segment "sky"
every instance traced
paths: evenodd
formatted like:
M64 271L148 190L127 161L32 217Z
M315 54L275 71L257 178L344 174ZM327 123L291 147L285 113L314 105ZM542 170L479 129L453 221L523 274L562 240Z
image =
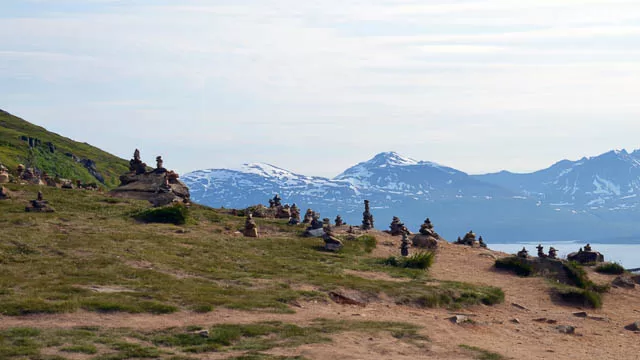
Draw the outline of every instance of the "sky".
M425 0L182 0L6 0L0 6L0 108L57 133L94 145L128 160L137 147L148 164L158 155L164 156L166 166L182 173L205 168L233 168L247 162L267 162L302 174L332 177L353 165L384 151L396 151L413 159L433 161L473 174L503 170L525 172L540 169L565 158L573 160L618 148L637 149L640 143L640 1L494 0L431 1Z

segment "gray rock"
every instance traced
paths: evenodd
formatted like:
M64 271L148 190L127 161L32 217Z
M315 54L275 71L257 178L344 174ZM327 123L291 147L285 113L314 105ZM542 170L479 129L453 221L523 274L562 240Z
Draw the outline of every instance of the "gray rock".
M575 334L575 327L568 325L560 325L556 327L556 330L558 330L558 332L565 334Z
M448 319L455 324L462 324L471 321L469 317L462 315L456 315Z
M625 327L626 330L633 331L635 332L640 331L640 321L636 321L636 322L630 324L626 326Z
M324 234L324 229L320 228L321 229L311 229L306 231L305 234L306 236L313 237L322 237Z
M635 283L634 281L631 277L624 275L616 277L611 284L615 287L622 288L626 288L630 289L635 288Z
M574 315L574 316L582 318L587 318L588 316L589 315L585 312L577 312L572 314Z

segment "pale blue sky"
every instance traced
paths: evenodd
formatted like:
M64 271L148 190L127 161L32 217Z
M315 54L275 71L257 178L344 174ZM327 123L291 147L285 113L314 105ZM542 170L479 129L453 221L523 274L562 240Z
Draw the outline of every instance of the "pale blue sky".
M223 0L152 1L144 0L6 0L0 6L0 108L79 141L86 141L127 159L137 146L148 163L161 153L167 166L182 172L205 168L235 167L244 162L267 162L308 175L334 176L347 167L383 151L393 150L420 160L431 160L472 173L501 170L526 171L545 167L562 158L574 159L616 148L640 148L640 1L508 0L481 1L355 0Z

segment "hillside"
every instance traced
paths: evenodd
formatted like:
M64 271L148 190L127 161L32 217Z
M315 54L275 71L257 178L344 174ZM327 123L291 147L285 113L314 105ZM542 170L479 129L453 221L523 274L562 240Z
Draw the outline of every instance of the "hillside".
M289 227L284 220L257 219L261 238L245 238L239 233L245 218L231 215L231 211L193 205L186 225L148 224L136 221L133 216L149 206L146 202L111 198L99 192L43 188L44 197L57 212L45 214L25 213L23 208L39 188L9 184L12 199L0 201L0 263L3 270L0 276L0 359L86 359L105 360L151 358L178 360L195 359L432 359L527 359L538 358L571 359L588 357L626 359L625 354L636 345L637 335L622 328L637 319L636 305L640 299L639 289L612 289L604 298L604 308L590 311L596 317L578 318L571 314L581 308L559 302L550 295L551 284L542 278L521 278L493 269L494 258L505 254L441 242L434 266L428 271L387 266L382 260L399 253L399 238L375 231L357 240L345 240L345 249L338 253L321 251L322 240L300 237L303 226ZM561 334L556 328L559 324L576 326L576 335ZM332 296L332 292L358 301L359 305L348 305ZM456 314L465 314L468 320L456 325L447 319ZM608 283L612 277L590 273L596 283ZM557 323L539 322L540 317Z
M69 139L32 124L22 119L0 110L0 162L14 172L18 164L22 164L28 167L33 167L50 175L71 180L80 180L85 183L101 183L111 189L119 184L118 177L128 169L128 165L126 161L90 145Z

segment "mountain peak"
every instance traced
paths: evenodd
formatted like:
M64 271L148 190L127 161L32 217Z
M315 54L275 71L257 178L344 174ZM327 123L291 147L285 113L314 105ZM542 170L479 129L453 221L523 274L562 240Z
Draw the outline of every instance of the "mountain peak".
M393 151L388 152L383 152L378 154L373 158L367 162L372 165L376 165L380 167L389 166L406 166L417 165L421 163L410 158L404 156L398 153Z
M268 178L274 178L293 177L297 175L289 171L267 163L245 163L239 170L245 173L249 173L259 175Z

